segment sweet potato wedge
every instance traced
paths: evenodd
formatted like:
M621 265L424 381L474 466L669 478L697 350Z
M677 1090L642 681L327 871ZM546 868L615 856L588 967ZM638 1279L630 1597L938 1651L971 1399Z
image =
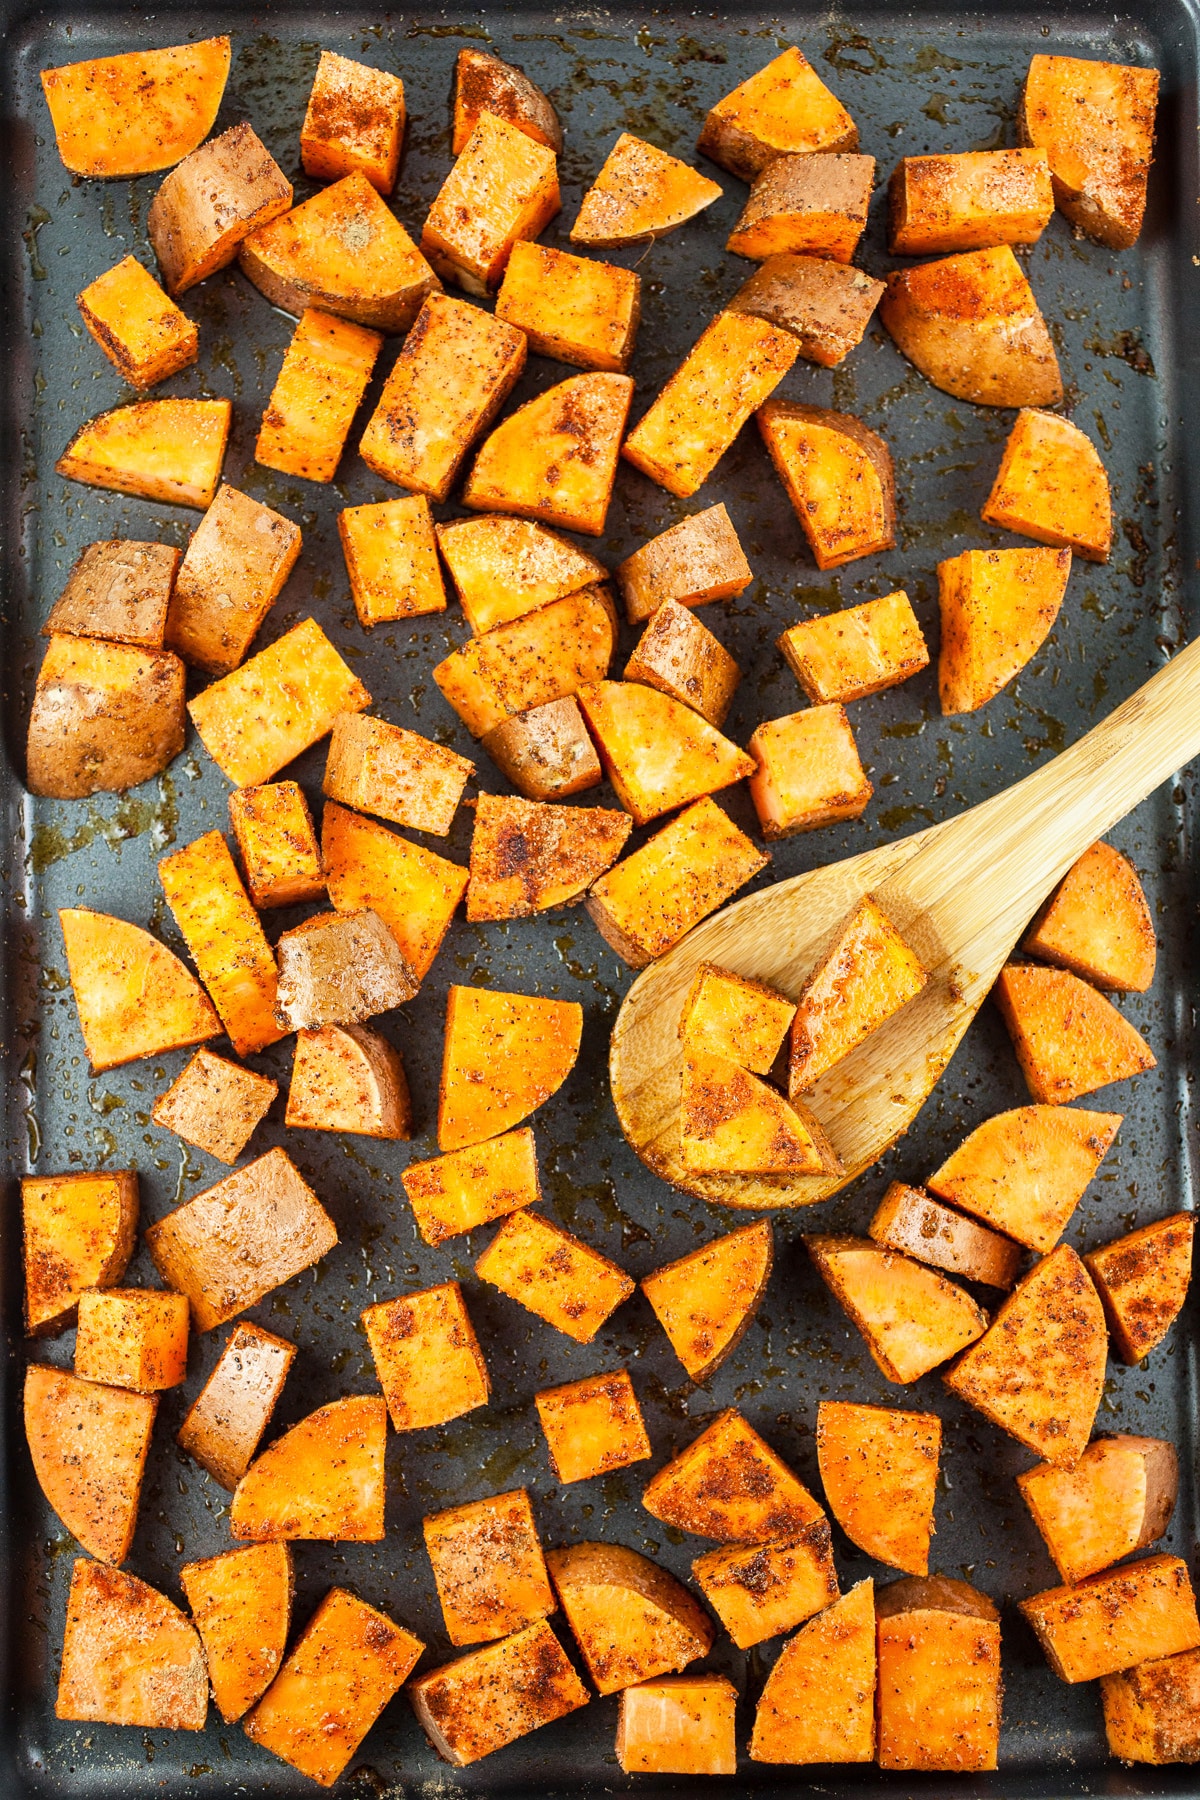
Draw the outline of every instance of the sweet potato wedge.
M1067 547L1092 562L1107 562L1112 542L1112 512L1108 475L1093 443L1074 423L1060 416L1033 408L1022 408L1008 437L993 486L981 511L982 520L1051 546Z
M475 1273L536 1315L581 1344L591 1342L603 1323L636 1290L634 1280L618 1265L538 1213L524 1210L508 1214L495 1237L475 1263Z
M526 402L492 431L481 447L463 489L463 504L480 511L509 513L592 536L603 534L613 489L621 441L633 393L633 379L620 373L590 372L567 379Z
M769 257L728 302L727 311L750 313L795 336L801 358L825 367L835 367L860 343L886 285L862 271L818 256L785 254Z
M147 216L146 229L170 294L177 296L234 261L245 237L285 212L292 205L293 187L248 123L242 122L199 146L172 170L156 193Z
M400 1176L423 1240L434 1246L522 1208L538 1204L541 1198L533 1130L524 1126L481 1144L421 1162L411 1162Z
M496 302L496 316L523 330L532 350L555 360L583 368L625 373L631 360L640 318L640 276L634 271L592 259L578 257L528 241L514 244Z
M688 991L680 1017L679 1034L683 1044L725 1058L758 1075L769 1075L795 1013L795 1003L765 984L710 963L701 964Z
M322 1406L297 1423L256 1457L238 1483L230 1506L229 1523L233 1537L252 1541L309 1540L375 1542L384 1538L384 1453L387 1413L382 1397L358 1395Z
M814 704L843 704L881 692L910 678L930 662L928 648L907 594L900 590L874 601L803 621L785 630L777 644L808 699Z
M892 1181L868 1227L869 1237L885 1248L893 1249L945 1272L1000 1289L1011 1289L1022 1260L1021 1247L1014 1241L989 1230L931 1198L924 1190Z
M198 330L134 256L129 256L92 282L76 298L83 323L122 377L142 391L196 362L198 355Z
M336 181L352 173L360 173L384 197L392 192L398 174L406 124L406 110L403 82L396 74L322 50L308 101L300 138L301 160L305 173L321 181Z
M715 1634L705 1611L672 1575L648 1559L622 1545L582 1542L548 1553L547 1562L558 1596L591 1678L602 1695L678 1670L709 1653Z
M121 1280L133 1252L139 1207L138 1177L135 1171L95 1172L22 1177L23 1264L25 1280L24 1317L26 1336L57 1335L74 1320L82 1291L114 1286Z
M1032 1627L1056 1675L1070 1684L1121 1672L1147 1660L1163 1658L1200 1647L1200 1626L1187 1563L1175 1556L1156 1554L1093 1576L1077 1584L1048 1590L1019 1602L1020 1609Z
M449 989L438 1114L438 1142L440 1150L456 1150L480 1143L519 1123L555 1093L569 1075L578 1055L582 1026L582 1008L576 1003L454 985Z
M279 1041L285 1031L277 1021L277 974L275 958L244 887L224 835L215 829L158 862L158 875L167 903L238 1056L246 1056Z
M1017 1485L1063 1582L1074 1584L1109 1567L1130 1553L1147 1548L1166 1533L1178 1491L1178 1458L1173 1444L1149 1438L1119 1435L1094 1439L1074 1466L1066 1469L1045 1462L1017 1475Z
M885 441L849 414L770 399L757 410L759 430L820 569L827 569L895 547L895 495L892 459Z
M641 683L604 681L579 689L578 700L597 743L603 765L622 805L639 826L754 774L755 760L733 744L688 705Z
M66 168L74 174L95 177L126 177L157 172L188 156L207 136L218 112L231 63L230 37L220 36L187 44L84 61L41 71L41 82L55 132L58 151Z
M1128 1365L1138 1362L1160 1343L1183 1308L1190 1282L1193 1244L1193 1221L1191 1213L1175 1213L1090 1252L1084 1259L1100 1295L1117 1355Z
M170 652L107 642L96 638L56 634L50 638L37 678L26 743L26 782L32 793L59 799L84 798L98 792L123 792L162 772L183 747L185 731L185 672L179 659Z
M817 1418L817 1450L820 1473L830 1511L847 1536L868 1555L912 1575L927 1576L942 1436L941 1421L936 1415L839 1402L820 1401Z
M46 1501L81 1547L105 1563L119 1564L128 1556L134 1535L145 1464L158 1404L157 1396L137 1394L84 1381L68 1372L32 1363L26 1369L24 1389L24 1428L35 1475Z
M283 1659L289 1628L294 1577L291 1552L286 1544L261 1543L181 1566L179 1576L194 1622L203 1643L213 1697L226 1724L235 1723L259 1699L276 1674Z
M1062 397L1062 383L1055 348L1030 284L1008 245L968 252L890 274L878 315L904 356L935 386L955 397L984 406L1054 406Z
M362 1313L362 1322L393 1425L397 1431L418 1430L448 1422L488 1402L490 1387L488 1372L457 1280L375 1304Z
M609 571L596 559L563 537L532 521L491 514L482 517L460 519L436 527L437 543L472 631L478 636L606 579Z
M154 1122L227 1164L235 1164L278 1093L278 1083L202 1048L196 1052L172 1086L157 1100L151 1112Z
M333 481L350 429L368 383L383 340L379 333L313 308L306 308L297 324L262 419L255 447L255 460L260 465L317 482Z
M789 1764L870 1762L874 1756L875 1740L876 1638L873 1582L867 1578L811 1620L783 1648L759 1697L749 1751L752 1761Z
M520 240L537 238L561 208L556 154L507 119L481 111L467 141L434 200L422 229L421 250L439 276L482 298L498 290L514 245Z
M78 557L41 633L49 637L59 634L96 638L151 650L162 650L168 604L182 553L166 544L128 540L112 540L88 544Z
M483 1647L423 1675L410 1685L409 1694L417 1717L437 1753L454 1768L467 1766L588 1703L590 1696L548 1624L543 1620L497 1643Z
M747 745L756 765L748 785L764 838L770 841L862 815L875 791L862 764L844 707L829 703L761 723Z
M818 1503L782 1460L735 1409L721 1411L713 1423L655 1474L642 1495L642 1505L653 1517L684 1532L733 1544L759 1544L798 1532L824 1516Z
M754 177L749 197L726 245L727 250L761 262L780 254L810 254L842 263L851 262L865 226L875 172L875 158L853 154L804 153L775 157Z
M597 1478L651 1457L652 1450L631 1379L624 1368L543 1390L533 1396L554 1471L561 1483Z
M467 144L481 113L487 112L507 121L535 141L558 153L563 145L562 129L556 113L546 95L518 68L491 54L465 46L457 53L452 104L452 153L456 158Z
M471 845L470 878L466 899L467 919L473 921L527 917L577 902L597 878L616 861L633 825L626 813L598 807L560 807L514 797L479 794Z
M189 1410L176 1436L180 1447L231 1492L253 1460L296 1355L295 1347L255 1324L242 1323L235 1326L210 1377Z
M617 1761L625 1773L666 1773L707 1776L736 1774L736 1717L737 1689L726 1676L704 1673L661 1677L620 1690L616 1748Z
M992 992L1007 1026L1032 1099L1044 1104L1060 1105L1157 1066L1155 1056L1140 1035L1103 995L1073 974L1064 970L1014 963L1003 967Z
M501 721L483 734L481 745L509 782L529 800L558 801L600 784L603 778L600 761L576 698L569 696L534 707Z
M1156 957L1155 927L1142 885L1132 864L1108 843L1099 842L1091 846L1073 866L1030 927L1021 947L1027 954L1066 968L1105 991L1147 991L1153 980Z
M795 153L856 151L859 133L851 117L798 49L791 46L710 109L698 142L698 151L749 182L778 156Z
M205 992L183 963L146 931L112 916L80 908L67 908L59 913L70 978L85 1046L93 1072L98 1074L133 1060L200 1043L220 1033L220 1021Z
M1042 148L1047 154L1056 205L1072 223L1097 241L1116 249L1129 248L1138 238L1144 213L1159 84L1159 71L1087 59L1039 54L1032 56L1018 112L1020 142Z
M360 623L366 630L379 623L446 610L447 602L429 501L423 494L405 498L347 508L338 514L338 526L351 592Z
M1121 1115L1034 1105L999 1114L980 1125L927 1180L925 1187L1022 1244L1043 1253L1054 1247L1120 1127Z
M274 783L237 789L229 795L230 821L241 857L250 898L258 911L324 899L325 883L321 855L305 793L294 780Z
M1068 1467L1077 1461L1087 1444L1103 1388L1107 1355L1103 1308L1086 1269L1073 1249L1060 1244L1022 1279L998 1311L989 1328L944 1376L947 1387L1049 1463Z
M802 988L791 1024L788 1084L792 1097L805 1093L825 1073L924 989L929 975L898 929L874 900L867 895L840 926Z
M338 911L355 912L370 908L385 922L418 982L423 979L432 965L469 878L468 870L388 830L377 822L328 801L324 809L322 825L322 853L330 901Z
M681 226L721 197L721 186L654 145L627 132L621 132L590 187L585 192L570 234L571 241L593 248L617 248L651 241Z
M1052 630L1062 603L1071 567L1070 549L1009 550L971 550L937 564L942 636L937 674L943 715L975 711L997 695L1031 660Z
M77 1334L74 1365L78 1377L103 1385L144 1393L159 1392L178 1385L186 1378L188 1342L188 1303L181 1294L127 1288L86 1291L79 1296Z
M139 1726L145 1729L203 1730L207 1714L208 1676L201 1641L193 1626L170 1600L139 1579L100 1563L77 1559L73 1566L55 1711L60 1720Z
M754 1318L764 1296L773 1266L773 1242L770 1222L762 1220L722 1235L688 1254L649 1273L639 1284L686 1372L697 1385L705 1385L738 1344Z
M346 713L334 720L323 783L324 796L359 811L371 813L400 825L442 836L449 832L465 786L475 767L469 760L427 738L363 714Z
M608 588L596 584L467 642L434 668L433 677L442 694L475 736L482 737L514 715L576 694L583 685L603 680L608 671L618 632L615 610Z
M668 599L653 613L624 671L624 680L645 684L690 707L717 730L723 724L741 674L738 664L686 605Z
M866 1342L869 1353L887 1380L900 1384L912 1383L983 1336L988 1327L987 1316L964 1290L934 1270L891 1251L883 1250L868 1239L830 1235L805 1235L805 1244L823 1280Z
M546 1617L557 1609L527 1489L520 1488L426 1516L422 1522L426 1550L431 1563L447 1636L455 1647L496 1640Z
M775 1089L728 1058L685 1044L681 1082L680 1149L683 1166L697 1172L787 1175L837 1173L842 1165L815 1117L796 1102L791 1104Z
M275 1018L285 1030L321 1031L327 1026L356 1024L407 1003L418 991L419 981L381 916L369 909L354 912L339 911L316 914L280 936L276 948L279 976Z
M694 1559L691 1573L738 1649L748 1649L798 1625L836 1600L839 1594L828 1521L821 1517L791 1535L760 1544L723 1546Z
M876 1595L878 1667L878 1760L882 1768L958 1771L996 1769L1001 1709L1000 1620L991 1600L962 1580L935 1576L909 1577L879 1589Z
M217 491L231 424L231 403L226 399L172 399L144 400L99 415L79 429L55 464L56 472L74 481L162 503L184 505L207 510Z
M629 557L615 570L630 624L640 624L669 600L692 608L741 594L754 577L723 502L687 517L649 541Z
M316 1031L299 1031L284 1123L291 1127L344 1132L392 1141L404 1141L411 1137L411 1104L401 1056L379 1033L354 1024L326 1026Z
M938 255L1004 245L1036 243L1050 221L1055 205L1045 150L1025 148L904 157L889 182L889 247L891 254L909 256Z
M1193 1650L1165 1658L1143 1662L1126 1671L1101 1678L1100 1684L1109 1753L1125 1762L1159 1764L1200 1762L1200 1652Z

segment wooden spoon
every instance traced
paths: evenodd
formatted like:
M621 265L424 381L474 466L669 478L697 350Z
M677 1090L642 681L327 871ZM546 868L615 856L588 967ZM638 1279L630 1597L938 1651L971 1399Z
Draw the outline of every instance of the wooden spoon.
M1073 746L1010 788L951 820L756 893L706 920L640 976L624 1000L612 1034L609 1064L613 1097L622 1129L636 1152L652 1170L686 1192L733 1207L756 1209L800 1206L824 1200L877 1161L914 1120L1036 909L1084 850L1200 750L1200 638ZM681 1064L678 1024L683 1000L699 963L713 962L796 996L827 942L855 905L870 892L931 971L921 994L819 1080L805 1099L829 1134L844 1167L840 1176L698 1175L683 1168L678 1144Z

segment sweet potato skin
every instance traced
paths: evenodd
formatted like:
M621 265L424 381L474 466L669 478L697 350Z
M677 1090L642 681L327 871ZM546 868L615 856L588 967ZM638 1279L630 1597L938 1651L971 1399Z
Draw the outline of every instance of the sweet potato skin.
M693 708L717 730L723 724L741 674L738 663L686 606L667 600L653 613L624 671L625 681L640 681Z
M1176 1213L1088 1253L1084 1259L1099 1291L1117 1355L1130 1366L1145 1357L1165 1336L1184 1305L1190 1282L1194 1226L1191 1213Z
M940 1204L923 1191L895 1181L889 1187L867 1230L874 1241L946 1272L998 1288L1011 1288L1022 1259L1021 1246Z
M64 166L74 174L95 177L124 177L152 173L170 166L194 151L208 135L220 105L230 67L231 45L227 35L197 42L85 61L41 71L41 82Z
M585 193L570 233L570 240L594 248L614 248L650 241L673 230L721 197L719 185L653 145L624 131L617 139L591 186Z
M147 231L170 294L177 296L233 261L245 236L284 212L292 204L293 188L251 127L244 121L205 143L177 165L158 190L147 215Z
M278 983L275 1017L280 1030L322 1031L326 1026L351 1026L406 1003L415 996L420 985L415 973L381 916L370 909L318 913L282 935L277 943Z
M483 734L481 745L509 782L528 800L559 801L600 784L603 776L599 758L574 695L533 707L501 721Z
M668 600L691 608L740 595L754 577L724 503L718 503L680 521L637 549L615 571L630 625L644 622Z
M543 92L520 69L492 55L468 46L458 50L454 81L451 155L457 156L463 151L482 112L487 112L507 121L532 139L559 154L563 142L562 129L555 110Z
M183 552L164 544L129 540L112 540L87 544L76 561L41 633L49 638L57 634L98 638L151 650L162 650L168 602Z
M278 1093L278 1083L202 1048L197 1051L175 1082L156 1102L152 1110L153 1121L229 1165L234 1165Z
M85 1290L111 1287L119 1283L133 1252L139 1207L138 1175L133 1170L22 1177L23 1263L25 1279L25 1327L27 1336L57 1335L75 1319L79 1297Z
M234 1328L209 1379L188 1412L176 1436L179 1446L231 1493L249 1466L270 1419L296 1354L294 1346L257 1325L244 1322Z
M961 254L890 274L878 314L900 350L933 384L954 397L982 405L1009 406L1053 406L1062 398L1062 382L1053 342L1029 284L1009 245Z
M780 254L812 254L842 263L851 262L866 223L875 167L874 158L855 154L806 153L776 157L754 179L748 200L725 248L758 261Z
M801 357L822 367L835 367L862 341L871 317L886 285L855 268L812 255L781 254L769 257L728 302L726 311L751 313L796 337Z
M608 1474L651 1456L651 1446L630 1377L625 1369L618 1370L539 1391L534 1398L554 1472L563 1484Z
M456 1647L503 1638L557 1610L527 1490L522 1488L427 1515L422 1522L426 1550L431 1562L447 1635Z
M1144 1661L1200 1648L1200 1623L1187 1565L1181 1558L1158 1553L1090 1577L1078 1584L1048 1590L1019 1602L1020 1609L1033 1628L1056 1675L1072 1684L1115 1674Z
M148 650L87 637L52 635L38 674L26 745L26 781L32 793L59 799L83 798L99 792L123 792L160 773L183 748L185 672L179 658L168 651Z
M136 1524L144 1469L158 1404L158 1395L135 1394L85 1381L68 1372L33 1363L27 1367L24 1388L24 1429L34 1471L45 1498L81 1547L103 1562L117 1565L129 1555Z

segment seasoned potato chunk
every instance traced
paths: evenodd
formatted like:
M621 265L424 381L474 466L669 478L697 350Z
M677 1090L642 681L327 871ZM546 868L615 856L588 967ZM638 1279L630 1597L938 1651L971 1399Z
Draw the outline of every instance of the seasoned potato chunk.
M996 1769L1001 1709L1000 1621L992 1600L962 1580L936 1576L907 1578L880 1589L876 1596L878 1647L878 1760L882 1768L958 1771Z
M873 899L866 895L838 929L831 942L805 981L792 1018L789 1063L789 1093L794 1096L804 1093L826 1072L920 993L928 981L927 971L891 920Z
M795 1003L765 984L707 962L699 967L684 1002L678 1034L685 1045L732 1060L748 1071L761 1075L768 1075L784 1042L796 1009Z
M1070 222L1098 241L1116 249L1129 248L1138 238L1144 213L1159 84L1159 71L1087 59L1039 54L1032 56L1017 116L1021 142L1042 148L1048 157L1055 201Z
M639 826L754 774L755 762L688 705L641 683L605 681L581 688L577 698L597 742L604 768L622 804Z
M113 540L88 544L79 555L42 631L42 636L66 635L96 638L156 650L162 650L168 604L182 553L165 544L127 540Z
M1051 1589L1019 1602L1020 1609L1034 1630L1055 1674L1070 1684L1121 1672L1145 1661L1200 1648L1200 1623L1187 1565L1181 1558L1159 1553L1093 1576L1078 1584Z
M790 1104L773 1087L728 1059L685 1044L681 1084L680 1151L684 1167L697 1172L783 1175L839 1173L839 1159L816 1119L797 1103Z
M727 311L751 313L792 334L798 342L800 357L824 367L836 367L860 343L886 285L857 269L818 256L783 254L768 258L727 304Z
M46 1501L81 1547L105 1563L119 1564L128 1556L134 1535L145 1464L158 1404L157 1396L138 1394L85 1381L67 1372L31 1363L26 1370L24 1389L24 1429L35 1475Z
M482 517L460 519L436 527L437 546L449 569L459 600L473 632L478 636L606 579L608 572L600 562L568 540L533 521L490 514Z
M79 429L55 465L56 473L78 482L166 504L186 505L206 511L216 495L231 425L231 402L226 399L172 399L144 400L99 415Z
M475 1274L581 1344L591 1341L607 1318L634 1292L635 1282L618 1265L541 1215L525 1210L508 1214L494 1239L475 1264Z
M415 996L420 983L380 915L368 909L356 912L342 911L316 914L280 936L276 949L279 971L276 1017L285 1030L319 1031L330 1025L352 1025L404 1004Z
M468 870L388 830L377 822L329 801L324 808L322 824L322 854L330 902L339 912L356 913L369 908L386 924L417 981L422 980L432 965L469 878Z
M723 724L741 674L737 663L687 606L668 599L653 613L624 671L625 681L641 682L690 707L717 729Z
M353 172L364 175L382 196L392 193L398 171L407 119L403 83L395 74L322 50L309 98L300 137L301 159L305 173L321 181L335 181Z
M243 1322L234 1328L210 1377L189 1410L176 1436L181 1448L212 1475L223 1487L232 1491L253 1460L296 1355L295 1346L256 1325Z
M582 1031L582 1008L576 1003L452 985L448 997L438 1116L438 1143L441 1150L456 1150L480 1143L519 1123L559 1089L576 1063Z
M559 807L512 796L479 795L471 846L470 881L467 891L467 919L474 921L531 916L578 901L595 880L616 861L633 825L626 813L598 807Z
M352 595L360 624L367 629L386 621L444 611L447 603L428 498L422 495L347 508L338 514L338 526Z
M692 1574L738 1649L747 1649L796 1626L837 1599L839 1592L828 1521L821 1517L791 1535L760 1544L722 1546L693 1560Z
M860 760L852 730L842 705L827 704L761 723L750 738L748 749L757 766L748 785L764 838L770 841L862 815L875 792Z
M1030 148L905 157L889 182L889 248L893 255L919 256L968 251L1002 245L1035 243L1051 219L1054 207L1049 168L1044 150Z
M1180 1212L1160 1220L1089 1253L1085 1260L1100 1295L1117 1355L1128 1365L1138 1362L1160 1343L1183 1308L1192 1275L1193 1216Z
M351 1023L299 1031L284 1123L291 1127L344 1132L394 1141L411 1137L411 1104L401 1056L380 1034Z
M1156 1764L1200 1762L1200 1652L1193 1650L1139 1664L1128 1670L1102 1678L1100 1683L1109 1752L1123 1761Z
M591 372L569 378L526 402L492 431L481 447L463 489L463 504L480 511L510 513L592 536L602 536L612 495L621 440L633 394L633 379L623 374Z
M73 1564L55 1712L63 1720L137 1726L147 1729L203 1730L207 1714L208 1678L201 1640L191 1624L169 1599L139 1579L100 1563L79 1559Z
M665 1570L625 1546L584 1541L549 1553L547 1561L559 1598L590 1675L600 1694L608 1694L668 1672L678 1671L709 1652L715 1635L707 1615L682 1585Z
M61 159L71 173L96 177L135 176L167 168L189 154L207 137L219 108L230 66L231 47L228 35L186 44L83 61L41 71L41 80Z
M644 1277L640 1285L685 1370L696 1384L704 1385L736 1347L752 1321L765 1294L773 1263L773 1241L770 1223L764 1219L720 1236Z
M1173 1444L1149 1438L1120 1435L1093 1440L1073 1467L1063 1468L1046 1462L1017 1475L1017 1485L1063 1581L1073 1584L1102 1571L1134 1551L1147 1548L1166 1532L1178 1492L1178 1458Z
M502 1638L533 1623L557 1609L527 1489L520 1488L426 1516L422 1522L426 1549L432 1566L447 1635L456 1647Z
M888 1188L867 1229L871 1238L882 1246L902 1252L937 1269L1001 1289L1011 1288L1022 1260L1021 1246L933 1200L924 1190L893 1181Z
M290 1622L293 1581L292 1556L287 1544L263 1543L183 1565L178 1574L203 1645L214 1699L226 1724L234 1723L258 1700L275 1675L283 1659Z
M258 911L323 899L326 890L320 850L305 794L294 780L237 789L229 795L230 820L245 871L246 883L252 902Z
M244 1057L276 1042L285 1034L276 1019L277 973L275 960L255 909L251 905L224 836L214 830L158 862L158 874L164 895L236 1052Z
M435 1245L522 1208L538 1204L541 1199L533 1130L526 1126L474 1146L425 1161L410 1163L400 1176L424 1242Z
M859 134L853 120L798 49L790 47L710 109L698 143L699 151L748 182L778 156L795 153L856 151Z
M1153 1053L1137 1031L1104 996L1069 971L1011 963L1003 967L992 992L1011 1035L1015 1051L1033 1100L1058 1106L1157 1066Z
M195 362L198 356L198 330L135 257L129 256L89 284L76 298L84 325L123 378L142 391Z
M726 249L760 262L778 254L811 254L848 264L852 259L865 226L875 170L874 158L852 154L805 153L774 158L754 177L749 197L727 242Z
M26 781L31 793L59 799L84 798L98 792L122 792L162 772L183 747L185 670L175 654L81 636L51 635L37 678L26 743Z
M595 1478L648 1458L652 1453L640 1408L627 1370L621 1369L537 1392L534 1398L553 1468L561 1483Z
M966 1292L934 1270L858 1237L807 1234L804 1242L823 1280L864 1338L872 1358L888 1380L901 1385L915 1381L983 1336L988 1327L987 1316Z
M179 1385L186 1377L188 1341L188 1302L181 1294L122 1288L86 1291L79 1296L75 1373L84 1380L144 1393L161 1391Z
M147 932L111 915L69 907L59 913L69 973L86 1051L93 1072L98 1074L136 1059L194 1045L219 1034L220 1021L203 988L182 962Z
M749 1751L752 1760L788 1764L870 1762L875 1748L876 1633L873 1581L866 1579L811 1620L784 1647L760 1694Z
M558 153L562 148L562 129L554 109L544 93L518 68L487 52L464 46L457 53L452 109L452 154L457 157L467 144L481 113L488 112L509 122L533 140Z
M849 414L782 401L767 401L756 414L760 431L819 568L827 570L895 546L895 497L892 458L885 442Z
M361 714L339 714L333 725L323 783L325 796L353 809L373 814L406 827L444 836L449 832L465 786L475 767L469 760L421 735Z
M438 1754L454 1767L465 1767L588 1703L590 1696L545 1620L425 1674L412 1683L408 1692L418 1719Z
M741 594L754 576L723 502L687 517L649 541L617 567L616 574L630 624L642 623L668 601L692 608Z
M960 254L890 274L879 308L880 318L901 351L932 384L955 397L985 406L1048 406L1062 399L1062 382L1053 342L1028 280L1008 245Z
M1072 867L1031 926L1021 946L1026 953L1065 968L1104 990L1145 991L1152 983L1156 958L1155 925L1141 884L1133 865L1109 844L1099 842L1091 846Z
M618 634L615 610L607 587L595 584L474 639L452 653L432 670L435 683L474 736L483 737L513 715L575 695L582 686L602 680L608 671Z
M369 1306L361 1318L395 1430L417 1430L448 1422L488 1402L490 1385L487 1368L465 1305L459 1283L455 1281Z
M820 1401L817 1418L817 1451L821 1478L831 1513L853 1543L872 1557L912 1575L927 1575L942 1436L941 1420L935 1415L840 1402Z
M942 712L946 716L976 710L997 695L1040 649L1057 619L1070 573L1071 551L1066 549L968 551L937 564L942 636L938 673Z
M640 317L640 277L635 271L522 241L514 245L496 302L496 316L523 330L533 351L556 360L590 369L626 372L632 355Z
M263 466L317 482L332 483L355 415L364 394L383 340L379 333L308 307L299 319L262 419L255 448L255 461Z
M721 1412L711 1425L655 1474L642 1495L642 1505L652 1516L680 1530L726 1543L759 1544L798 1532L823 1517L821 1507L784 1462L734 1408Z
M930 1191L997 1228L1007 1236L1040 1252L1050 1251L1056 1243L1121 1125L1121 1115L1033 1105L1000 1114L982 1123L925 1182Z
M681 226L721 197L721 186L654 145L627 132L621 132L591 186L585 192L569 238L593 248L616 248L653 240Z
M800 622L784 631L777 643L807 698L815 705L845 703L873 695L910 678L929 663L929 651L907 594L899 590L880 599Z
M1112 514L1108 475L1094 445L1076 425L1063 417L1034 408L1022 408L1010 432L992 489L980 513L983 520L1048 545L1072 549L1091 562L1107 562L1112 538Z
M133 1251L139 1208L138 1176L134 1171L95 1172L22 1177L23 1263L25 1279L25 1329L28 1336L57 1335L75 1319L80 1294L86 1290L112 1287L121 1280Z
M624 1773L669 1773L689 1775L732 1775L736 1773L736 1741L735 1734L737 1690L728 1677L710 1674L664 1676L620 1690L616 1750L617 1759Z
M536 238L561 208L555 152L538 142L507 119L481 111L467 141L434 201L422 231L421 248L438 274L473 294L487 296L499 287L515 242Z
M233 262L245 237L286 211L292 205L293 187L248 123L242 122L199 146L173 168L156 193L147 215L146 229L170 294L176 296Z
M527 799L549 801L564 799L601 783L603 776L599 759L576 698L570 696L538 705L504 720L483 734L482 745L501 772Z
M278 1083L204 1049L198 1050L169 1089L156 1102L152 1111L153 1121L229 1165L235 1164L278 1093Z
M383 1398L362 1394L333 1402L315 1410L276 1440L252 1462L235 1489L229 1512L230 1531L235 1538L263 1541L291 1539L374 1542L384 1538L384 1455L387 1413Z

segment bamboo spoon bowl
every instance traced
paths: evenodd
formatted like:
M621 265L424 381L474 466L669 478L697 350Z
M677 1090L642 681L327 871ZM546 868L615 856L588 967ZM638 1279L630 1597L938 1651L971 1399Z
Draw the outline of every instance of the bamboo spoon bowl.
M650 1169L687 1193L731 1207L755 1210L798 1207L825 1200L874 1164L906 1131L941 1076L976 1012L1036 910L1084 850L1200 751L1200 644L1197 639L1073 746L1013 786L950 820L866 852L792 878L732 904L704 922L639 977L622 1003L610 1042L610 1077L618 1118L629 1143ZM820 1079L804 1098L830 1137L843 1167L835 1176L698 1175L684 1168L680 1154L679 1108L682 1064L678 1025L683 1001L698 966L709 961L796 997L821 952L853 906L872 894L915 951L931 976L925 990Z

